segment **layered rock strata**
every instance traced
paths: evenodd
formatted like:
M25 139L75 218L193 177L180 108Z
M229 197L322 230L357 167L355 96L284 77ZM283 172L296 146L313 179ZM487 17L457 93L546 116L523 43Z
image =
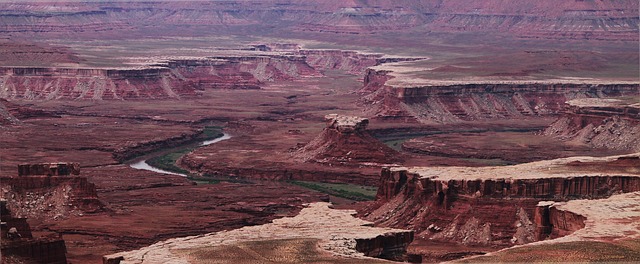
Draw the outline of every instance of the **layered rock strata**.
M329 203L314 203L303 209L297 216L277 219L270 224L246 227L234 230L189 237L171 239L137 250L109 255L104 257L104 263L141 263L145 262L164 263L186 263L188 257L179 252L187 252L207 248L212 248L238 244L249 241L273 241L287 239L319 239L318 245L323 251L327 251L338 256L350 258L385 257L393 259L401 259L408 245L413 239L413 232L405 230L370 227L372 223L353 217L354 211L329 209ZM204 262L212 259L201 259L198 260Z
M371 106L370 111L380 117L399 119L411 119L418 122L427 123L433 122L440 123L445 123L502 118L520 118L530 116L545 116L559 114L564 108L566 101L578 98L601 98L625 96L636 96L640 91L640 85L632 82L623 82L610 84L594 82L543 81L515 81L505 82L479 81L443 83L433 80L433 84L428 84L429 80L409 80L410 77L403 77L403 84L388 84L394 77L391 70L387 70L383 67L369 69L364 79L364 86L361 92L366 95L364 100Z
M261 84L278 80L289 80L303 76L320 76L315 70L306 63L305 57L296 55L255 55L235 56L231 55L200 58L183 58L161 59L154 63L136 68L74 68L52 67L0 67L0 98L15 99L99 99L133 99L176 98L194 96L207 89L259 89Z
M160 2L92 2L74 3L56 2L22 3L18 1L3 4L5 10L0 18L0 23L4 25L1 31L6 34L19 34L28 36L46 33L46 36L94 35L116 36L130 32L156 33L178 28L177 34L192 34L237 32L268 33L275 31L352 35L404 30L445 33L464 33L472 31L499 33L525 38L561 39L637 40L638 24L638 3L634 1L618 1L602 2L584 1L560 3L550 0L533 2L523 0L513 1L457 1L439 2L407 1L400 5L393 1L383 0L370 2L334 1L313 2L292 0L278 1L239 1L204 3L200 1Z
M540 243L549 243L605 239L603 240L632 239L640 237L640 226L637 224L640 219L640 192L633 192L629 193L614 195L606 199L590 200L573 200L562 202L540 202L537 206L543 210L549 210L549 223L552 227L551 238L558 238L551 241L543 241Z
M563 236L584 227L584 217L554 210L550 211L538 208L538 202L545 200L562 201L577 199L595 199L606 198L616 194L640 191L640 172L632 168L638 165L630 164L610 170L599 169L629 158L625 156L601 159L581 157L529 163L512 166L472 168L461 167L399 168L384 169L375 204L364 213L365 218L383 226L414 229L419 237L437 240L450 240L469 245L508 245L528 243L552 237ZM600 164L596 168L589 166L571 165L577 162L586 163L592 162Z
M569 101L567 107L562 116L547 128L543 134L566 141L589 145L593 147L632 151L640 151L640 97L632 97L632 99L623 100L621 99L578 99Z

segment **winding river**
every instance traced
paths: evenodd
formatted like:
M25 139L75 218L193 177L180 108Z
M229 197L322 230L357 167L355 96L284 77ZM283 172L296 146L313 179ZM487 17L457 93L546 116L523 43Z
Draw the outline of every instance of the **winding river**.
M160 169L152 166L146 163L146 159L144 159L139 161L129 164L131 168L137 169L146 170L158 173L161 173L175 175L186 177L189 176L185 174L172 172ZM205 146L209 145L225 140L229 139L232 137L228 134L224 133L223 136L213 139L200 142L198 146ZM148 159L153 157L147 157L147 159Z

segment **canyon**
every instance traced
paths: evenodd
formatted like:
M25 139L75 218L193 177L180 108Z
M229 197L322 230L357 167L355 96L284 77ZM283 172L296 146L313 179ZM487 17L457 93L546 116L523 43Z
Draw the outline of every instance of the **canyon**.
M56 258L41 263L208 263L299 262L370 263L393 261L422 262L526 262L566 257L572 261L640 261L637 201L640 190L639 127L640 90L637 1L513 1L491 0L457 1L308 1L286 0L252 1L68 1L5 1L0 4L0 194L11 216L28 225L33 237L51 237ZM153 160L181 175L134 169L130 163ZM7 263L26 263L21 257L7 258L4 239L1 259ZM222 135L230 136L212 145L196 144ZM597 256L587 250L598 247Z

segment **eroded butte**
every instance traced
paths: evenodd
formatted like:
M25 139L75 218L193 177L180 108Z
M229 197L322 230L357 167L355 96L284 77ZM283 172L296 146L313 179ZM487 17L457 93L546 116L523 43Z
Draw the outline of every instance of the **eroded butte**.
M8 244L2 240L2 263L21 263L40 258L45 249L19 250L49 236L52 247L50 263L135 263L188 262L304 262L366 263L393 260L432 262L456 260L464 262L597 261L640 261L638 226L640 95L637 1L506 1L490 0L425 2L363 1L150 1L3 1L0 5L0 172L3 219L25 235ZM81 175L59 173L75 169L80 164ZM5 236L12 227L1 226Z

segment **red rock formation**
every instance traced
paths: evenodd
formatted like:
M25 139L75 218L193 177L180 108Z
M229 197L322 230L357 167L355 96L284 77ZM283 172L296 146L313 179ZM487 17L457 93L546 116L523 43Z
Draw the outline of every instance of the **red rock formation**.
M36 175L43 176L64 176L73 174L78 176L80 173L80 167L79 163L46 163L42 164L22 164L18 165L18 176L32 176Z
M534 221L536 225L536 232L537 240L543 240L549 238L556 238L568 235L576 231L585 227L585 223L586 217L569 211L561 210L553 206L553 203L542 202L536 207Z
M384 169L381 174L381 181L375 204L364 213L365 218L383 226L414 229L421 238L429 238L435 240L451 240L466 244L487 244L506 245L527 243L545 238L552 233L559 236L576 230L580 224L579 216L564 215L560 212L538 211L537 205L539 201L546 200L589 199L607 197L615 193L640 191L640 177L614 176L525 179L493 179L445 180L425 178L405 170L396 170ZM555 228L551 233L550 226Z
M396 151L385 145L365 130L370 120L362 118L347 116L340 116L335 114L326 116L327 126L316 138L303 147L293 153L294 158L305 161L310 161L323 163L338 162L356 163L361 162L387 164L399 161L401 157Z
M66 248L64 240L59 237L49 237L33 238L30 228L25 218L21 218L13 217L7 207L6 200L0 200L0 219L2 227L0 229L2 237L2 244L0 245L1 257L0 262L5 263L14 263L11 261L16 261L16 263L32 263L55 264L66 264ZM12 228L16 228L21 238L8 238L7 231Z
M313 67L317 69L338 69L356 75L362 75L368 67L380 64L381 54L365 54L353 51L331 50L299 50L297 53L306 57L306 62Z
M231 56L196 59L183 59L171 60L140 69L105 69L83 68L42 68L8 67L0 68L0 88L0 98L43 99L129 99L174 98L194 96L206 89L259 89L263 83L281 80L289 80L303 76L320 76L317 72L305 62L305 58L301 56L267 55L263 56Z
M88 182L86 177L67 175L73 173L79 173L79 166L72 164L70 169L66 164L56 163L53 171L50 164L31 164L19 165L20 177L4 177L0 179L3 183L0 189L0 197L8 199L8 207L17 216L33 218L55 218L64 217L70 214L79 214L89 212L95 212L103 210L105 205L98 199L95 184ZM52 175L65 175L63 176L50 176Z
M545 135L568 141L584 144L594 147L632 151L640 151L640 104L635 101L636 105L616 105L617 99L609 100L578 100L570 101L562 116L547 128L544 132ZM588 105L591 104L596 104L600 101L600 105Z
M356 250L362 253L366 256L386 259L398 261L402 261L406 256L406 251L408 246L414 239L414 232L396 232L380 235L373 238L356 239Z
M592 97L597 98L636 95L640 92L640 87L636 84L599 84L601 85L564 83L548 84L544 83L482 84L439 85L410 87L393 87L385 84L392 78L389 71L368 69L365 78L364 86L361 91L365 96L366 104L373 105L373 109L376 115L381 117L405 119L409 117L422 122L433 122L446 123L497 118L513 118L531 116L541 116L558 114L564 107L566 101L576 98Z
M406 1L401 5L389 0L367 1L325 1L273 0L269 1L241 1L219 2L186 1L174 2L87 2L81 3L49 2L4 4L4 12L0 19L4 33L31 35L35 33L60 36L88 34L100 34L107 37L137 30L147 33L154 31L162 32L168 28L181 28L176 34L197 34L217 32L233 32L239 28L249 32L273 31L289 31L354 35L395 30L416 30L424 32L445 32L462 33L472 31L504 33L526 38L555 38L615 40L623 39L633 41L637 40L638 6L637 1L611 1L603 2L585 1L559 2L550 0L532 2L523 0L513 1L499 0L434 2Z

